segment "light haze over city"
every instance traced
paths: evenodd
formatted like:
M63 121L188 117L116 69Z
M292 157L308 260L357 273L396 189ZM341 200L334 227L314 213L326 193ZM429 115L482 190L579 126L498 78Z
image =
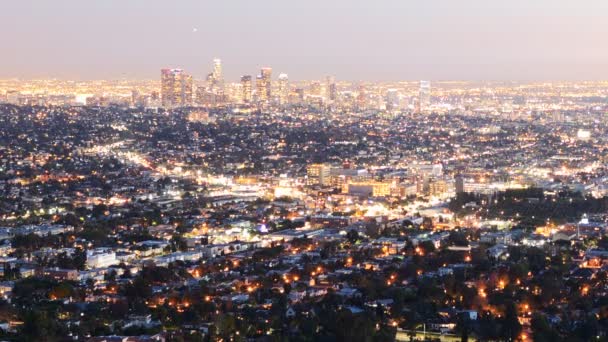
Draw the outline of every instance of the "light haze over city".
M263 65L289 73L291 79L314 79L330 73L343 80L514 80L595 80L608 78L608 49L604 42L608 32L608 2L601 0L570 1L566 0L462 1L435 0L427 1L397 0L362 1L289 1L269 0L197 1L121 0L93 1L61 0L9 0L4 2L0 17L0 28L3 33L3 54L0 65L0 78L121 79L157 79L160 67L183 67L200 79L208 72L209 61L216 57L222 58L227 79L236 81L240 75L255 73Z
M608 3L603 0L0 0L0 335L0 341L149 342L465 342L488 341L539 342L608 342Z

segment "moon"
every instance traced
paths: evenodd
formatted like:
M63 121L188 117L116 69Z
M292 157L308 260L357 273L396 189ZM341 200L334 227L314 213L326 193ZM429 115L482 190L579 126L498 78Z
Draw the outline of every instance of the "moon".
M194 33L198 32L198 28L193 28L192 31Z

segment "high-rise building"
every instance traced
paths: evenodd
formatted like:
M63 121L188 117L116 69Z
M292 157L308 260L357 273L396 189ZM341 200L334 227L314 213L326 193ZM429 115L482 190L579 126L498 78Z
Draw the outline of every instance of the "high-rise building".
M272 94L271 87L271 82L272 68L266 67L261 69L261 73L257 76L256 81L256 92L258 101L263 102L268 102L271 98Z
M336 101L337 97L337 87L335 82L335 78L332 76L327 76L326 81L326 97L328 102L332 102Z
M221 59L216 58L216 59L213 60L213 77L216 81L223 80L222 70L222 66Z
M214 81L213 73L208 73L205 79L206 81L206 90L210 92L212 92L215 84L215 79Z
M309 95L312 96L321 96L321 92L322 86L321 88L321 83L315 81L310 84L309 91Z
M289 101L289 84L288 75L284 73L279 74L278 83L278 88L279 104L284 105L288 103Z
M131 92L131 105L133 106L137 106L141 97L139 92L137 89L133 89Z
M227 90L227 99L228 97L230 103L235 103L240 104L244 103L243 96L243 85L240 83L235 83L229 85L226 90Z
M300 104L304 103L305 93L303 88L297 88L292 92L290 92L289 99L289 103L292 104Z
M419 96L419 112L425 112L429 110L431 105L431 82L429 81L420 81Z
M267 100L264 81L261 74L256 75L255 94L255 98L257 102L262 102Z
M331 166L327 164L311 164L307 166L307 184L312 185L326 185L330 183L330 178Z
M175 107L188 106L192 104L193 86L192 77L184 72L182 69L161 69L161 102L163 107Z
M242 92L242 98L244 103L250 103L252 100L252 77L249 75L245 75L241 77Z
M388 89L386 95L386 109L389 111L395 110L399 108L399 94L397 90L398 89Z
M364 85L359 85L356 100L356 105L358 110L363 110L367 109L368 101L368 96L367 91Z
M222 71L222 66L221 59L217 58L213 60L213 71L210 75L210 87L212 92L217 95L222 95L224 92L224 81Z

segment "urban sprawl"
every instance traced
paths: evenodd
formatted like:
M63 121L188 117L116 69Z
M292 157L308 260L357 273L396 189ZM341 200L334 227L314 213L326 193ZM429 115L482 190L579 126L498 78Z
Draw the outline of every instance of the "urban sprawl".
M210 62L210 75L197 79L181 69L162 69L159 81L124 81L0 80L0 338L4 340L55 341L607 341L608 332L608 82L347 82L330 76L318 81L291 81L285 72L276 76L271 68L262 68L257 76L245 75L235 82L224 80L221 59Z

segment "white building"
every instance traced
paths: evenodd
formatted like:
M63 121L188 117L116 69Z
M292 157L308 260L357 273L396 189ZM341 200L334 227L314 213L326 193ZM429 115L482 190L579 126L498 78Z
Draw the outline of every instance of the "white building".
M98 248L99 249L87 250L87 257L86 264L87 268L91 269L98 268L104 268L120 263L116 257L116 253L108 249Z

